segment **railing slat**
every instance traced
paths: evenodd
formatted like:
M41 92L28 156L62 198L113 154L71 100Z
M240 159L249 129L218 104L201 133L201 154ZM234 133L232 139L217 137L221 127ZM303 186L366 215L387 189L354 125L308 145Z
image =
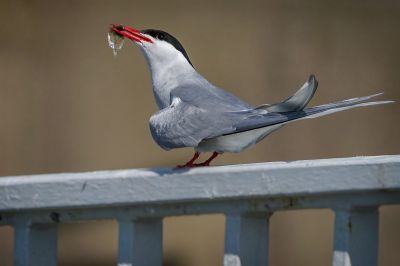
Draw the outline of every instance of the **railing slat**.
M162 266L162 219L158 218L154 218L152 219L141 219L132 221L128 220L119 220L119 243L118 266Z
M378 214L377 207L371 207L369 208L361 208L350 210L336 210L335 215L334 252L333 259L333 266L377 266L378 246Z
M14 225L14 266L53 266L57 265L57 224L51 223L32 223L29 221L23 221Z
M259 215L255 216L239 215L227 215L226 218L225 239L225 243L224 266L266 266L268 262L268 241L269 215Z

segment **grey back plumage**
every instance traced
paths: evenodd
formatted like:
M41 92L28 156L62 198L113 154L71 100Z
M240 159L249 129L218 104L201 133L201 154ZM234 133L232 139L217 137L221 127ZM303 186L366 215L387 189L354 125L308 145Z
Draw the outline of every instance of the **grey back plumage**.
M186 103L207 110L217 112L238 111L254 109L250 105L234 95L215 86L199 75L194 79L180 85L172 90L170 95L171 101L175 97L179 98Z

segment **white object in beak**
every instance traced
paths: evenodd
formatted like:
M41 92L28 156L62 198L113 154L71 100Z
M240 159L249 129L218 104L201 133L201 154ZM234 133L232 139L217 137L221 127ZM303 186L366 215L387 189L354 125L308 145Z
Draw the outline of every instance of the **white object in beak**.
M124 37L119 35L113 31L110 31L108 34L108 44L109 46L113 51L114 56L116 56L119 50L122 49L124 42Z

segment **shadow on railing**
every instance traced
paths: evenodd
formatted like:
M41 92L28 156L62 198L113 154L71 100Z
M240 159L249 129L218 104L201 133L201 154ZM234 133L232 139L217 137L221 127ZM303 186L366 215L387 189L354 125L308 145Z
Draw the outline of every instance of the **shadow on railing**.
M96 219L116 219L119 223L119 246L118 265L149 266L162 265L162 218L168 216L214 213L223 213L226 217L224 266L266 266L268 262L268 239L269 217L277 210L320 208L331 208L335 213L333 265L373 266L377 264L378 240L378 208L381 204L400 204L400 156L364 157L287 162L280 162L212 167L187 170L157 169L143 169L8 177L0 178L0 223L12 225L15 229L14 252L14 265L39 265L44 266L57 264L57 226L59 222Z

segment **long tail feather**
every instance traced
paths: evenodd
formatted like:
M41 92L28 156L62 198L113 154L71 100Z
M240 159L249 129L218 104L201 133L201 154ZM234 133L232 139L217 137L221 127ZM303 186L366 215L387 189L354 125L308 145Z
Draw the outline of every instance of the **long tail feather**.
M309 108L303 110L306 116L298 119L303 119L314 118L334 113L346 110L353 108L367 106L377 105L391 103L395 101L377 101L367 102L372 98L383 94L381 93L376 94L363 97L349 99L342 101L322 105Z
M383 93L378 94L345 100L341 101L308 108L299 111L279 112L270 112L263 114L250 115L239 123L234 125L235 131L228 133L231 134L246 131L269 126L276 125L282 125L299 120L319 117L353 108L360 107L392 103L395 101L368 101L372 98L382 94Z

